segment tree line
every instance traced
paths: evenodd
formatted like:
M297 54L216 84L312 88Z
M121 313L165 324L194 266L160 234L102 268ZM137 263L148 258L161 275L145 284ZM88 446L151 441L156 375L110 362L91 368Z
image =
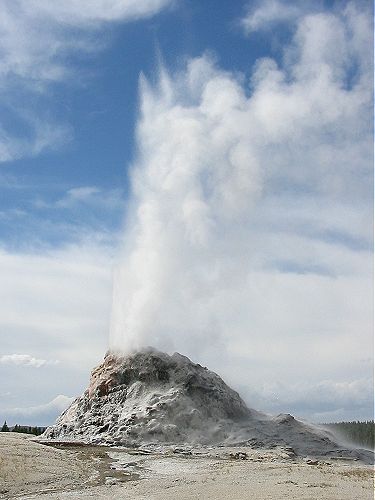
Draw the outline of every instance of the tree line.
M15 426L11 427L8 426L6 420L0 430L0 432L13 432L31 434L36 436L40 435L45 431L46 427L34 426L35 427L29 426L24 426L16 424Z
M367 421L359 421L343 422L323 424L326 428L327 427L343 439L347 440L355 445L373 449L375 448L374 431L374 420L369 420Z

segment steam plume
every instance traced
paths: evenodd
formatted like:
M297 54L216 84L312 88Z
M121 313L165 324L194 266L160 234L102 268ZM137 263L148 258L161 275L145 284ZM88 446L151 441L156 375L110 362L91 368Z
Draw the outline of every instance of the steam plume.
M158 84L152 85L142 76L140 85L141 113L137 132L138 156L132 171L132 198L126 225L123 257L116 271L110 341L111 348L129 352L149 344L165 351L178 350L192 356L214 346L228 345L228 331L232 336L232 348L243 339L251 336L254 350L273 331L283 334L291 326L303 336L306 332L306 323L314 319L316 330L331 328L340 309L343 319L355 313L346 309L345 296L352 286L347 277L356 272L364 277L366 264L361 264L348 245L338 248L337 240L367 242L368 231L361 222L371 195L368 182L371 147L368 105L371 100L365 30L371 30L366 17L353 9L347 9L343 15L321 14L306 16L300 20L292 43L285 51L285 64L280 68L274 60L264 59L257 62L248 81L237 75L220 70L209 56L189 60L184 71L171 75L161 68ZM313 305L305 306L306 294L327 305L320 325ZM347 77L356 68L349 85ZM295 303L295 311L285 309ZM348 68L348 57L355 62Z

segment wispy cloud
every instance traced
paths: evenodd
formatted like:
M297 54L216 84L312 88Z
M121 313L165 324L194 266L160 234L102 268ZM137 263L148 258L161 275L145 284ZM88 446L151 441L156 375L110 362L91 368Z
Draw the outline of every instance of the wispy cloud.
M107 190L94 186L81 186L68 189L63 195L51 201L47 201L40 197L33 201L34 207L41 209L49 208L56 209L73 209L79 207L90 206L97 211L103 210L104 209L110 211L119 209L123 210L124 204L125 203L124 194L122 189L111 189Z
M83 240L99 241L104 245L116 245L119 240L119 232L123 224L124 212L127 203L125 190L121 188L106 189L95 186L78 186L67 188L62 185L51 183L44 185L18 184L11 177L4 176L4 189L11 191L15 188L22 199L22 208L19 208L20 203L16 203L8 192L3 208L0 212L0 230L2 234L3 247L29 250L33 248L44 252L46 247L50 248L57 245L66 245L70 243L78 243Z
M83 3L78 0L69 0L62 2L51 2L47 0L4 0L0 5L2 38L0 44L3 56L0 65L0 73L2 80L18 78L24 80L27 85L42 85L49 82L64 79L69 73L64 57L71 51L90 51L98 48L98 44L90 36L91 31L99 29L104 24L115 22L127 22L152 16L167 6L172 4L174 0L93 0L88 3Z
M31 15L54 20L59 23L63 23L73 26L84 26L91 28L98 24L112 22L130 21L152 16L173 3L177 0L91 0L87 5L77 0L68 0L57 3L46 0L20 0L20 3L27 13Z
M43 102L45 91L51 84L70 80L75 71L72 65L67 62L71 54L88 53L102 48L94 34L110 23L128 22L152 16L172 4L175 0L93 0L88 3L83 3L78 0L69 0L62 2L51 2L47 0L5 0L0 3L0 52L2 56L0 62L0 95L2 99L0 130L0 162L9 161L25 156L35 156L45 149L59 147L71 139L72 133L69 124L59 123L46 112ZM18 133L6 126L9 119L22 125Z
M318 9L320 2L315 2L315 9L314 7L314 3L309 0L305 0L304 2L280 0L264 0L260 2L252 2L248 4L246 15L242 18L241 23L244 30L247 34L259 31L268 30L277 24L288 23L295 23L304 13Z
M87 200L92 198L92 196L98 194L100 191L100 189L96 187L90 186L85 186L83 187L73 188L69 190L67 194L69 199L73 200L82 201L87 201Z
M39 359L32 356L28 354L9 354L7 355L2 355L0 358L0 364L7 365L25 366L28 367L38 368L42 367L46 365L54 365L58 364L59 360L51 360Z
M69 189L64 197L56 201L55 206L57 208L72 208L78 205L90 205L95 206L97 210L101 210L105 209L110 210L119 209L123 209L124 205L124 200L123 193L121 189L104 190L94 186L84 186Z
M22 121L23 127L27 128L29 132L23 136L16 136L12 133L7 131L5 127L0 125L0 162L7 162L19 159L25 156L35 156L47 149L54 149L64 145L72 139L72 131L70 126L66 124L61 124L51 121L46 115L43 124L31 110L26 118L25 113L20 113L16 106L9 112L17 117L17 121Z

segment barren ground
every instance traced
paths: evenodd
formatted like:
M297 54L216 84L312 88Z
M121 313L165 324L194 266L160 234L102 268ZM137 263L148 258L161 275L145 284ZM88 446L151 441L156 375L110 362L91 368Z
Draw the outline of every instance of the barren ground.
M145 453L141 451L99 447L64 447L60 449L33 442L29 435L10 433L0 433L0 498L47 499L103 499L107 498L141 500L202 500L282 499L315 500L321 499L354 500L368 500L374 498L373 468L354 461L347 461L336 459L307 461L300 458L290 457L283 449L257 450L242 448L202 448L189 451L178 449L162 453ZM246 452L244 459L232 457L238 452Z

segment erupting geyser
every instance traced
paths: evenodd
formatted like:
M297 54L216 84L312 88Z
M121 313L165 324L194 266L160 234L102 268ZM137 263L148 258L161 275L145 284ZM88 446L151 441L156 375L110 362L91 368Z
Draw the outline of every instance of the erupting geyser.
M315 169L325 137L319 135L333 120L320 101L309 103L320 119L313 146L309 151L300 139L303 130L310 138L312 130L304 114L293 112L298 106L289 104L277 110L278 121L268 112L277 102L287 102L296 92L297 104L306 81L290 82L290 69L284 74L269 60L259 64L253 76L251 96L237 78L217 69L208 56L190 61L187 71L174 79L161 70L160 80L154 88L144 80L141 85L141 116L137 128L138 154L131 175L132 190L128 205L124 253L115 276L109 352L103 363L92 372L90 385L43 435L47 440L75 440L88 443L131 446L170 445L241 445L253 447L288 447L290 454L373 458L365 452L340 448L329 432L296 420L290 415L269 416L248 408L238 394L226 385L218 375L176 353L172 355L144 347L150 344L164 351L178 350L194 356L199 345L200 359L208 359L215 346L231 345L238 350L245 344L263 353L276 338L278 317L282 319L278 334L285 335L289 328L283 312L293 309L293 343L305 322L305 305L299 313L299 296L307 290L309 301L327 287L336 305L334 282L338 283L339 300L343 297L338 280L326 280L327 258L315 265L321 247L302 240L294 228L309 226L319 234L323 234L316 225L315 210L325 178L320 179L323 168ZM314 200L311 221L300 218L303 202L291 203L288 196L290 187L301 195L309 192L308 205ZM271 349L277 352L277 359L292 360L287 337ZM327 321L328 307L323 300L312 317L314 329L318 331L317 317ZM323 163L330 183L340 165L332 164L332 171ZM322 324L322 331L339 329L334 315L334 325ZM279 93L279 99L268 102L270 77L272 83L272 98ZM259 319L268 315L272 309L272 325ZM299 247L291 267L290 249ZM301 147L308 168L301 170ZM285 295L289 298L275 308L272 304ZM324 269L323 277L315 278L315 269ZM305 272L314 279L300 281Z
M177 353L169 355L150 348L126 356L108 353L103 363L93 370L89 387L58 419L55 424L47 429L41 438L62 441L76 441L94 444L133 446L164 445L241 445L253 447L288 447L288 453L306 455L339 455L366 458L363 454L354 450L344 450L335 443L330 433L298 421L288 414L271 417L248 408L238 394L224 383L217 374Z

